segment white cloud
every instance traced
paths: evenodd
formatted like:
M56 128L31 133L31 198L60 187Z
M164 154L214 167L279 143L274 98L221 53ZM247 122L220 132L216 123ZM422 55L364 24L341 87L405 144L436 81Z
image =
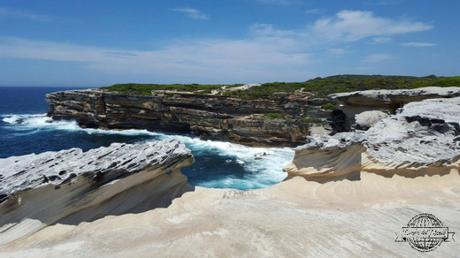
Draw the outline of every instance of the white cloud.
M251 32L259 36L270 37L284 37L302 41L305 46L355 42L367 38L372 38L373 43L382 44L391 40L390 36L394 37L398 35L428 30L433 28L433 26L422 22L395 19L375 16L372 12L366 11L353 11L345 10L339 12L334 16L316 20L313 24L305 26L300 29L280 29L270 24L256 24L251 27Z
M435 43L421 42L406 42L401 44L403 45L401 46L412 47L422 48L425 47L433 47L437 45Z
M52 21L52 18L51 18L47 16L36 14L28 11L18 10L6 8L0 8L0 17L13 17L26 19L35 21L44 22Z
M395 59L396 58L392 55L388 54L376 53L378 54L371 54L365 57L363 61L367 63L380 63L388 61Z
M313 26L313 31L320 36L328 39L335 40L356 41L367 37L388 36L416 32L425 31L433 28L431 25L425 23L406 20L397 20L389 18L379 17L375 16L371 11L362 11L344 10L337 13L335 17L321 19L315 22Z
M208 20L209 18L210 17L198 9L192 8L175 8L177 9L172 9L173 11L182 13L184 14L188 17L192 19L203 20Z
M386 38L400 34L424 30L432 27L420 22L411 22L378 17L369 12L357 11L342 11L335 16L317 21L300 29L281 29L269 24L256 24L250 27L248 35L240 39L207 38L197 39L184 39L170 42L162 47L148 50L123 49L100 47L16 38L0 38L0 58L8 58L42 60L77 63L89 71L99 74L104 74L111 78L133 78L137 80L161 82L254 82L278 80L304 80L310 76L321 74L320 69L335 70L340 74L354 68L341 65L335 66L332 60L328 62L327 55L340 55L359 52L353 49L353 41L365 38ZM395 59L393 55L376 53L363 58L363 65L370 66L371 63L378 63ZM341 58L329 58L334 61ZM334 35L330 38L324 38L329 35Z
M155 81L172 79L184 81L215 82L215 80L230 82L238 81L243 82L251 81L256 82L261 78L268 78L265 80L287 79L291 78L304 79L307 75L307 68L310 63L310 54L300 51L298 46L290 42L274 39L251 38L242 40L211 39L174 42L165 48L148 51L143 51L105 48L14 38L0 38L0 58L10 58L44 60L71 62L78 62L92 70L108 73L138 74Z
M372 39L373 41L373 43L378 44L383 44L388 42L392 40L391 39L390 37L376 37Z

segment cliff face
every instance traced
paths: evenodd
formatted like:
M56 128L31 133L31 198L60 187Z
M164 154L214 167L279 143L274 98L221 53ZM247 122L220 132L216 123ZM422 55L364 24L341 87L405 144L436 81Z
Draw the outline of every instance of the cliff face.
M180 172L181 168L189 165L194 161L191 153L184 145L175 140L165 141L140 144L113 144L108 147L103 147L83 152L79 149L74 149L0 159L0 233L0 244L10 241L36 231L48 225L56 223L77 224L83 221L91 221L109 215L115 215L130 212L140 212L157 207L164 207L170 204L173 199L189 189L186 177Z
M81 127L116 129L142 129L178 133L191 133L204 138L223 140L249 145L282 146L298 146L307 142L305 136L309 135L312 122L329 120L333 133L347 131L354 122L355 115L364 111L377 110L393 113L399 108L410 102L436 98L449 98L460 96L460 87L428 87L424 88L400 90L373 90L333 94L323 99L315 98L313 93L301 91L290 93L276 92L269 97L249 99L213 94L156 90L149 95L133 95L108 91L103 89L67 91L48 94L49 110L48 115L55 119L75 119ZM332 103L341 104L338 115L322 109L323 105Z
M48 94L47 99L49 103L49 115L54 119L76 119L80 126L119 129L135 128L169 132L192 133L206 138L226 140L251 145L298 145L305 142L305 137L308 133L308 123L301 117L316 115L322 112L319 107L306 109L309 93L302 93L291 95L281 95L268 99L262 99L248 100L217 95L185 93L156 92L150 96L133 96L100 90L82 90L80 91L67 91ZM273 113L278 116L269 117Z

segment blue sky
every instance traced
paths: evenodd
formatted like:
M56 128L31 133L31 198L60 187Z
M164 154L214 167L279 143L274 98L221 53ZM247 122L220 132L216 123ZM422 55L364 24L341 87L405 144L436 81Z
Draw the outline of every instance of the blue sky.
M284 81L304 81L313 77L340 74L460 75L460 21L458 17L460 1L454 0L348 0L326 1L298 0L214 0L164 1L78 0L44 0L38 1L2 0L0 4L0 86L98 86L124 82L181 83L226 83Z

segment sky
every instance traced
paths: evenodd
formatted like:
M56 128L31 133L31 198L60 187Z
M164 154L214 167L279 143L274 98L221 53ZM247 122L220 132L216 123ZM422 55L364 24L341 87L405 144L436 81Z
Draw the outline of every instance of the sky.
M423 76L428 75L460 75L460 20L458 16L460 0L338 0L334 1L290 0L175 0L162 1L82 0L77 1L65 0L0 0L0 86L101 86L127 82L146 83L257 83L275 81L304 81L315 77L339 74L374 74Z

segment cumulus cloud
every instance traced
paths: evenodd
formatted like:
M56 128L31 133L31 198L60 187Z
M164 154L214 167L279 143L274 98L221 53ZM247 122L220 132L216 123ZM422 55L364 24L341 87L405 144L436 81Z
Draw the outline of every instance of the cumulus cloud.
M13 9L5 8L0 8L0 17L13 17L26 19L34 21L45 22L53 21L51 20L53 19L47 16L37 14L27 11Z
M294 38L299 41L303 41L303 44L307 46L330 43L352 43L367 38L372 38L372 42L378 44L382 44L390 41L392 37L399 35L430 30L433 26L422 22L389 18L376 16L372 12L366 11L356 11L344 10L331 17L323 18L317 20L312 24L299 29L280 29L270 24L256 24L251 27L251 31L255 34L266 37L287 37Z
M186 15L188 17L192 19L203 20L209 20L209 16L197 9L193 8L176 8L171 10L182 13Z
M422 48L427 47L433 47L437 45L435 43L421 42L406 42L401 44L403 45L401 46L412 47Z
M416 32L425 31L433 28L431 25L425 23L406 20L399 20L375 16L371 11L364 11L344 10L337 13L334 17L321 19L315 22L312 29L318 35L322 37L334 40L356 41L367 37L388 36Z

